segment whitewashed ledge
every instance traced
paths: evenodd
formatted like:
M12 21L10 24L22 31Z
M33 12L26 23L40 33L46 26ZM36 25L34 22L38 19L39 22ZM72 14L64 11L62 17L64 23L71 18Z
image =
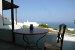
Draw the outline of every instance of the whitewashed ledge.
M51 33L47 33L47 35L59 35L57 34Z
M54 28L45 28L43 29L48 29L54 31L59 31L59 29L57 30L52 29Z

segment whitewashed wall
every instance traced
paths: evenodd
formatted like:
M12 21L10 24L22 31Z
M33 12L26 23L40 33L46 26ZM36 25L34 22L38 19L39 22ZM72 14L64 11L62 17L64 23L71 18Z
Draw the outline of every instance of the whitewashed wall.
M5 26L1 27L3 29L12 29L12 25L3 25ZM14 23L14 29L20 29L22 27L19 25L15 25Z
M0 0L0 27L4 26L3 25L2 14L2 0Z
M11 20L4 20L4 25L11 25L11 23L12 25Z
M12 21L10 20L4 20L4 25L11 25L12 23ZM16 21L14 19L14 24L16 24Z
M70 36L66 37L65 35L63 45L63 50L75 50L75 39L74 41L75 37L75 36L71 37L73 36L68 37ZM41 50L44 50L44 41L56 42L57 34L52 34L50 33L48 34L38 42L38 46L41 48L43 49ZM12 33L11 29L0 29L0 39L5 40L11 42L12 42ZM26 44L23 39L23 35L17 34L15 34L15 43L21 45L25 46ZM44 35L26 35L28 38L30 42L36 42L36 40L37 40ZM32 44L31 43L31 45L32 45ZM65 46L65 44L66 44L66 45Z
M12 29L12 25L5 25L1 27L0 28L5 29Z
M4 20L4 25L1 27L0 28L3 28L6 29L4 28L8 29L12 29L12 24L11 20ZM19 24L16 25L16 21L14 19L14 29L20 29L21 27L21 25Z
M20 29L21 27L21 25L17 24L18 25L14 24L14 29Z

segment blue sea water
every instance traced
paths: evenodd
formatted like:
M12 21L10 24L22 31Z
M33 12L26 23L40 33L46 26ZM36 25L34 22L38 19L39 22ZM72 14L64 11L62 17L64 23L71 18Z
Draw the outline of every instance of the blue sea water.
M64 23L60 22L38 22L39 24L44 23L49 25L47 26L51 26L53 28L58 28L59 30L59 25ZM67 25L67 28L74 28L75 30L75 26L74 22L64 22L65 25Z

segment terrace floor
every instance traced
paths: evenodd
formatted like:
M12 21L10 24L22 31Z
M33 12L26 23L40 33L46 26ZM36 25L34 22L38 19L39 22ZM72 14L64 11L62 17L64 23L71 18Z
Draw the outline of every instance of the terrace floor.
M20 45L9 42L1 40L0 41L0 50L25 50L25 48L25 47ZM32 49L29 50L38 50L36 49L30 48ZM28 50L28 48L26 48L26 50Z

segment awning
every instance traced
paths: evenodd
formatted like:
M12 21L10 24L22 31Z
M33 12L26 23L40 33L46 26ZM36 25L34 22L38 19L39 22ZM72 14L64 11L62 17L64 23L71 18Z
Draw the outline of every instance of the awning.
M11 3L5 0L2 0L3 10L11 9ZM13 8L18 8L20 6L18 6L14 4L13 3Z

